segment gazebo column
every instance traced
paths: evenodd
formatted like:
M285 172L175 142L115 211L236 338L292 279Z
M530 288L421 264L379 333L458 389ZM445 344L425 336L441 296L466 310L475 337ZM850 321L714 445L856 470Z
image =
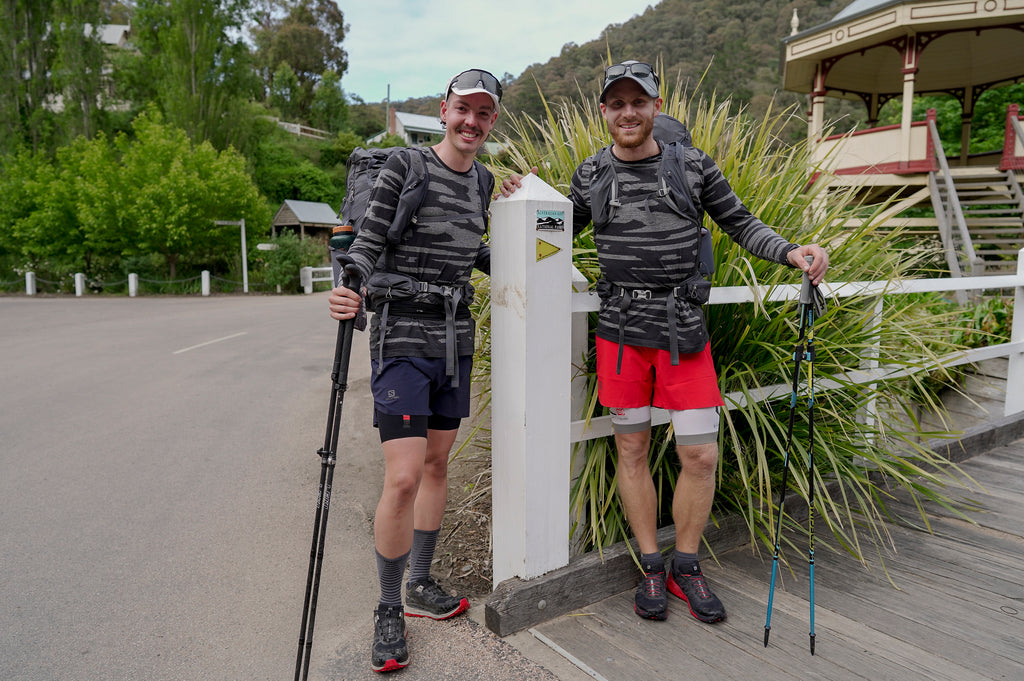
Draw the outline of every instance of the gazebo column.
M826 71L820 61L816 67L810 101L810 110L808 132L808 139L811 144L816 144L822 137L824 130L824 110L826 90L825 83Z
M902 106L900 164L909 164L911 144L911 130L916 73L918 69L918 53L916 36L910 34L907 38L903 53L903 93Z
M965 88L961 102L962 106L961 125L961 141L960 166L967 166L968 162L973 113L975 98L973 85L968 84Z

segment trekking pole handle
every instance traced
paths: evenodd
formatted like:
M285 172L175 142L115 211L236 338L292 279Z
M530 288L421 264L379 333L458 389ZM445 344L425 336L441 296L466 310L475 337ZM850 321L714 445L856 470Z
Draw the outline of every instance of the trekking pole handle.
M805 271L803 274L801 290L799 300L799 304L812 304L813 300L812 285L809 274ZM805 260L809 265L813 263L814 257L811 255L806 255Z

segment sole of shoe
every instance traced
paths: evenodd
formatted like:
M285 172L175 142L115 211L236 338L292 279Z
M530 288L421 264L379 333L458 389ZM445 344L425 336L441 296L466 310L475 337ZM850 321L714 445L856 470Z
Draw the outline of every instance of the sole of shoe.
M666 581L666 585L668 592L685 602L690 613L694 618L702 622L710 624L719 622L725 620L725 615L713 615L709 616L700 614L694 611L687 597L670 574Z
M659 611L646 611L634 605L634 612L640 617L646 619L658 621L664 621L667 616L667 610Z
M470 608L470 604L467 598L462 598L457 606L452 610L446 613L438 614L406 604L405 613L406 617L415 617L428 618L437 621L447 620L465 612Z
M399 670L408 666L408 661L401 663L394 659L389 659L381 667L372 666L372 671L379 673L385 673Z

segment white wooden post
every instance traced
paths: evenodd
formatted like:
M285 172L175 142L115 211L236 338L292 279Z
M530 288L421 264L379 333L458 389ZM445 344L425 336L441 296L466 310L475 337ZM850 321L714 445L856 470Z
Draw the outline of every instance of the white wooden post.
M85 277L84 273L75 273L74 276L75 293L76 297L81 297L84 295L85 287Z
M1024 411L1024 354L1018 351L1009 353L1006 394L1004 405L1004 415L1008 416ZM1011 342L1019 342L1024 341L1024 314L1016 314L1024 309L1024 286L1018 285L1015 289L1014 313L1011 331ZM1017 267L1017 277L1024 276L1024 248L1018 252Z
M491 364L493 577L495 585L511 577L532 578L568 564L569 528L570 410L571 354L570 350L572 203L534 174L522 179L522 187L509 198L498 198L492 205L491 240Z
M138 273L128 273L128 289L129 297L136 297L138 290Z
M201 296L209 296L211 291L211 287L210 272L207 270L203 270L201 273Z
M30 296L36 295L37 291L36 276L34 272L26 272L25 276L26 288L26 294Z

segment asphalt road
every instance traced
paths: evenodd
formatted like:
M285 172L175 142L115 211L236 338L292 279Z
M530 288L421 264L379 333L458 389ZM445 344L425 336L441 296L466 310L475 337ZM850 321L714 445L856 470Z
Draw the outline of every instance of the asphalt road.
M307 296L140 298L0 297L0 679L7 681L226 681L289 680L293 677L319 473L337 325L327 317L325 294ZM371 521L383 476L379 442L372 428L366 334L356 334L342 427L309 679L373 679L368 663L372 612L377 596ZM556 677L469 618L448 622L409 620L413 665L396 675L404 679L551 679Z

